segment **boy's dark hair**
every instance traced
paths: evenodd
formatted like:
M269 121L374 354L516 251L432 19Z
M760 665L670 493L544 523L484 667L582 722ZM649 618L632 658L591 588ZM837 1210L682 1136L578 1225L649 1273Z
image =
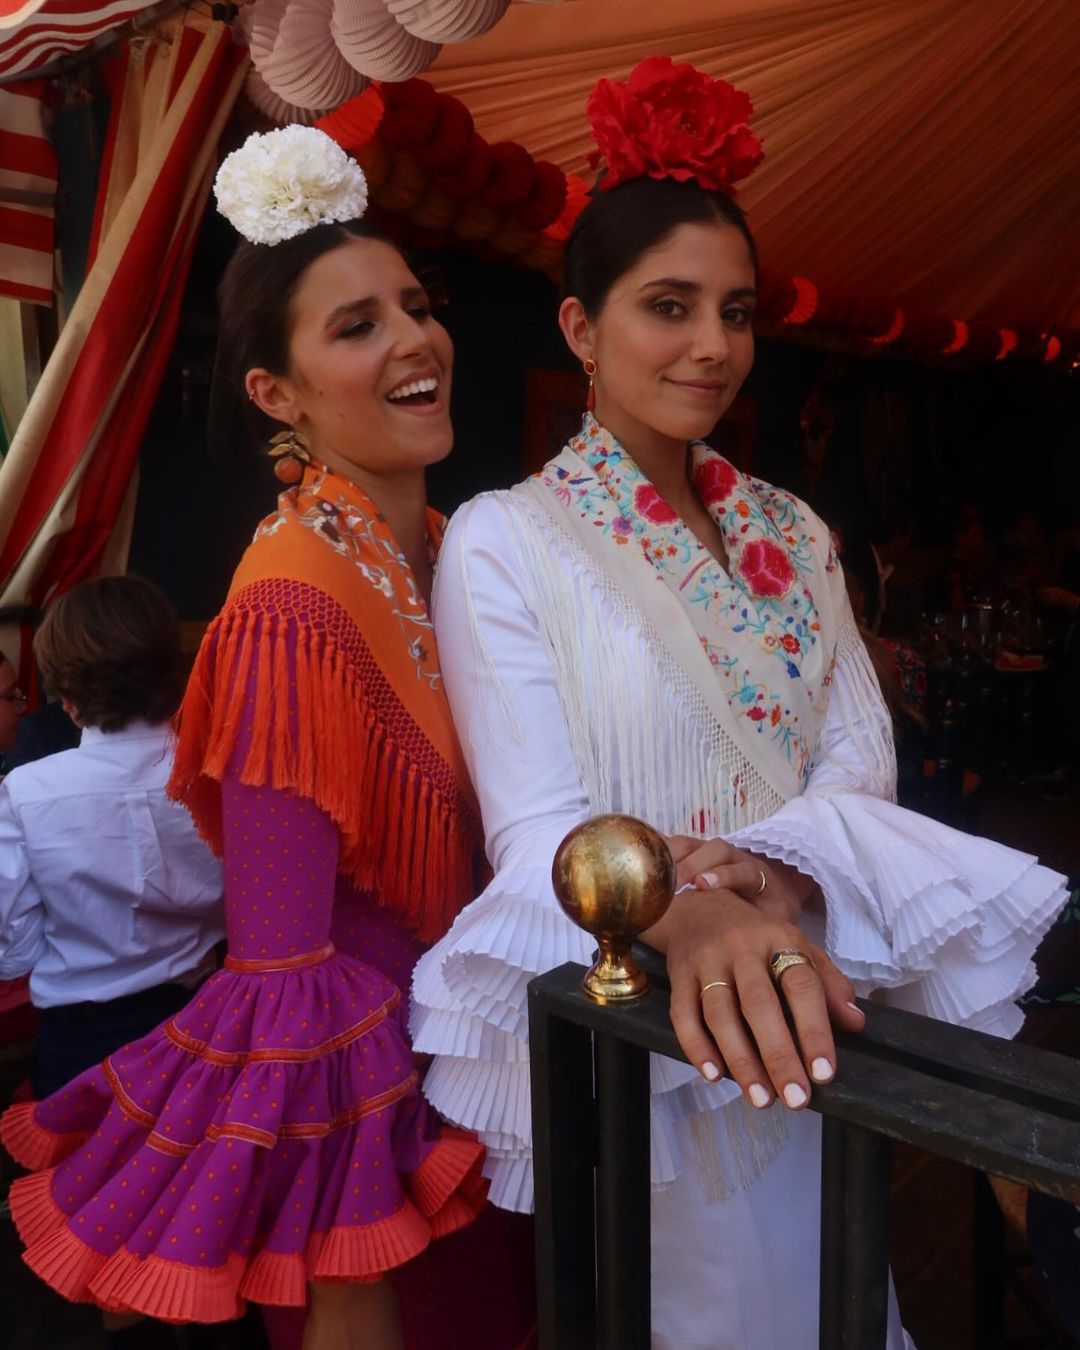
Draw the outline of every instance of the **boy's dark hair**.
M152 582L136 576L112 576L87 581L72 588L49 606L34 641L35 655L46 690L55 697L69 699L83 725L97 727L106 732L120 731L137 719L157 724L169 720L179 705L186 677L177 612L162 591Z

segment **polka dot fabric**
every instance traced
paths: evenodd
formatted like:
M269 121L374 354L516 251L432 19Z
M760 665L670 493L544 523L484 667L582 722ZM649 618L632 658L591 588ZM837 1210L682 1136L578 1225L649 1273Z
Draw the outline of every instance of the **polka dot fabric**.
M330 819L309 801L269 788L243 787L230 773L222 790L228 943L227 967L212 977L179 1015L41 1103L11 1109L4 1118L4 1140L18 1159L40 1170L12 1186L11 1205L32 1268L66 1297L179 1322L211 1322L240 1316L247 1299L284 1306L304 1304L308 1280L374 1280L421 1252L432 1238L466 1225L483 1206L482 1149L471 1137L444 1127L423 1100L406 1029L407 981L421 948L387 912L336 875L338 833Z

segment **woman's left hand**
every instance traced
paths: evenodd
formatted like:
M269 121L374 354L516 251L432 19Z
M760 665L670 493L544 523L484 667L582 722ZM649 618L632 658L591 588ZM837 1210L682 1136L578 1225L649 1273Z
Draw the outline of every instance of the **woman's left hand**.
M817 887L812 878L785 864L738 849L721 838L695 839L685 836L669 836L667 842L677 865L676 890L691 884L698 890L727 889L750 901L765 914L786 922L797 922L806 901Z

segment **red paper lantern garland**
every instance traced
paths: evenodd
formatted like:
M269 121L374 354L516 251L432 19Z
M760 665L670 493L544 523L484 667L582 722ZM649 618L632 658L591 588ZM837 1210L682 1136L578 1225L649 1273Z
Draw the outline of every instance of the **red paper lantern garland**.
M415 247L434 250L465 242L480 258L513 259L558 281L563 244L588 197L589 185L550 162L534 159L525 147L511 140L492 145L476 132L472 114L459 100L440 92L420 78L371 87L315 123L355 156L366 172L373 204L390 217L403 218L393 232ZM864 342L868 352L890 351L925 358L1004 360L1026 357L1073 367L1080 356L1080 332L1039 334L936 314L910 312L890 302L825 288L804 277L763 273L759 280L758 315L766 323Z

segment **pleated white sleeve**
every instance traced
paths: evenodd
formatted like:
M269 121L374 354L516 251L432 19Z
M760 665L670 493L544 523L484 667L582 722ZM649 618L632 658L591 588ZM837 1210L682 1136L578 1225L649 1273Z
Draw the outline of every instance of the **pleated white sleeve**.
M826 901L826 947L863 994L885 988L889 1004L1003 1036L1015 1035L1023 1019L1015 1001L1035 980L1031 954L1067 899L1066 879L1030 856L987 839L968 835L874 795L865 747L889 731L889 715L875 685L867 697L866 663L859 651L838 656L828 717L818 757L803 795L791 800L771 816L737 831L730 840L740 847L791 864L818 881Z
M480 800L494 882L459 917L448 935L419 962L413 980L412 1027L415 1049L436 1056L425 1080L425 1093L447 1119L478 1132L489 1151L487 1167L494 1204L526 1212L532 1208L531 1138L526 989L533 976L569 960L591 961L592 940L564 917L555 900L549 876L554 853L564 835L590 812L571 754L568 734L539 630L518 584L516 556L497 505L482 497L458 511L444 539L439 560L434 609L441 666L463 750Z

